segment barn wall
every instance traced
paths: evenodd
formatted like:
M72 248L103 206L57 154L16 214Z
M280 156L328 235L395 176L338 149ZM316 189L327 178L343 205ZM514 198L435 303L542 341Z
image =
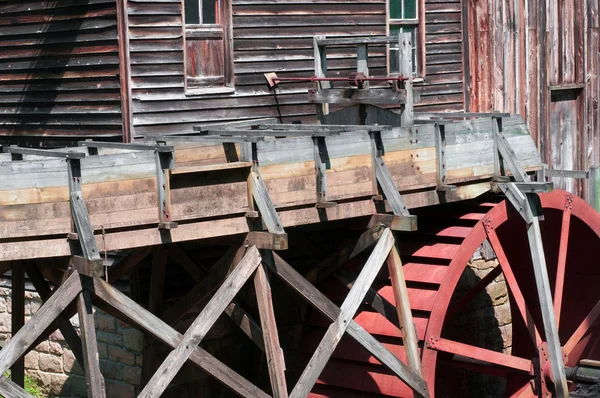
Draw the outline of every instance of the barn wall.
M121 126L118 63L116 11L115 0L62 0L57 2L39 1L9 0L0 3L0 136L12 135L22 137L21 141L36 145L39 136L65 137L70 136L100 136L121 137Z
M553 168L565 168L586 169L590 166L600 164L600 136L598 108L598 57L599 53L598 0L494 0L486 1L468 0L466 4L468 32L467 85L467 98L469 110L483 112L495 110L521 114L527 122L531 132L539 147L543 161ZM559 182L559 186L581 193L575 184Z
M134 131L136 135L191 131L193 124L232 121L278 116L275 99L265 84L263 72L277 72L279 76L312 76L314 69L312 41L314 35L385 35L386 9L385 0L272 1L262 0L233 0L234 53L236 89L235 94L188 97L184 94L182 21L180 0L163 1L129 0L128 5ZM461 12L459 1L426 0L427 76L421 96L420 110L463 109ZM306 92L312 85L301 83L281 83L277 93L284 122L301 121L311 123L315 121L315 107L307 102ZM345 77L355 69L355 48L329 50L328 75ZM386 59L384 47L370 48L370 75L386 75Z

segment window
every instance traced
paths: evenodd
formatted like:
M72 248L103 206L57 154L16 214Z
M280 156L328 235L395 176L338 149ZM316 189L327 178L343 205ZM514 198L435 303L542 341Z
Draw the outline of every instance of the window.
M233 55L231 14L231 0L183 0L184 6L184 23L185 89L187 94L204 94L232 92L234 85Z
M412 55L413 75L419 75L424 76L425 72L425 51L422 35L424 32L424 23L419 18L422 7L424 6L422 0L388 0L388 18L387 35L396 37L401 33L410 33L412 37ZM389 73L399 73L399 55L398 42L390 44L388 57L389 63Z

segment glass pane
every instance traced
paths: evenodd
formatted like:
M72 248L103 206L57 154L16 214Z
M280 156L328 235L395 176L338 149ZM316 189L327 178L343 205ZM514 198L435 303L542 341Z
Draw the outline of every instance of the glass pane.
M416 14L417 0L404 0L404 18L408 19L412 19L417 17Z
M402 0L389 0L390 8L390 19L402 19Z
M399 64L398 59L399 55L397 49L390 48L389 53L390 72L391 74L395 73L399 73Z
M185 24L200 24L199 17L199 0L184 0L185 12Z
M202 0L202 24L217 24L217 10L218 0Z

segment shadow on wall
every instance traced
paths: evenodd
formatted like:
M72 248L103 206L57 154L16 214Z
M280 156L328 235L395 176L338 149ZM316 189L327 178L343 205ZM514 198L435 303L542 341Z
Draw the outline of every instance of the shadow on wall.
M501 273L491 284L451 319L446 320L442 334L444 338L479 347L510 354L512 342L512 331L510 305L507 286ZM438 369L436 379L436 396L441 397L503 397L506 386L506 380L501 377L483 374L452 366L451 359L440 354L438 358ZM457 300L473 287L498 264L495 259L487 261L479 259L471 262L466 268L461 277L453 296L453 301Z

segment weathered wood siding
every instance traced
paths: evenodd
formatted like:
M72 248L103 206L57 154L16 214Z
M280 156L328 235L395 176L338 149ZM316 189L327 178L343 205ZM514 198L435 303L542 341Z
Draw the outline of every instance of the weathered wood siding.
M469 0L466 4L467 15L464 19L468 26L468 43L465 54L468 108L472 111L487 111L496 110L522 114L542 154L542 159L552 168L565 168L586 169L590 166L600 164L600 134L598 108L598 65L599 41L598 0L566 1L550 0L499 0L481 1ZM564 185L561 181L560 186L578 191L577 187L570 184Z
M195 124L278 116L275 98L266 85L263 72L277 72L279 76L312 76L314 72L313 51L313 35L385 35L386 11L386 0L298 0L294 1L270 0L233 0L235 83L235 94L188 97L184 94L184 76L181 1L128 0L133 102L133 122L135 135L190 131ZM421 96L423 110L463 109L461 26L460 2L427 0L426 10L427 32L427 76ZM301 83L280 83L278 97L284 122L301 121L311 123L316 120L314 106L308 103L306 92L312 85ZM356 71L355 48L328 50L328 75L345 77L352 71ZM370 75L386 75L386 58L384 47L370 49Z
M117 29L115 0L87 0L35 1L11 0L0 3L0 136L20 136L11 138L13 142L26 142L35 146L41 136L66 137L81 136L121 136L121 118L118 67Z

